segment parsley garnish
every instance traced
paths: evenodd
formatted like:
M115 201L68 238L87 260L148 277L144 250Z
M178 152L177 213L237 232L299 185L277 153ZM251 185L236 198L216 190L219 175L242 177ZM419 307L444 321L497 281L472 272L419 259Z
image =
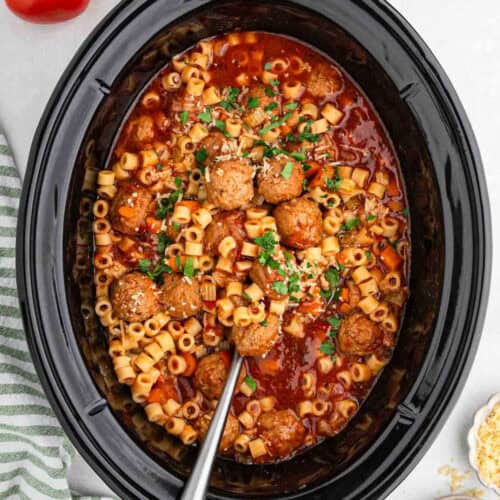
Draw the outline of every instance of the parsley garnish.
M330 267L325 273L325 278L329 284L331 289L335 288L337 285L339 281L340 275L339 277L339 273L336 268Z
M280 83L280 81L276 79L270 80L270 85L275 86L279 85Z
M377 217L374 215L370 214L366 216L366 221L369 222L376 219Z
M264 66L264 70L266 71L270 71L268 70L272 69L272 63L270 62L266 62Z
M260 322L260 325L263 326L268 326L268 324L267 320L264 320Z
M179 189L182 185L182 179L179 177L175 177L175 186Z
M298 161L302 162L305 161L305 152L301 151L302 152L294 152L290 154L290 156Z
M287 294L288 290L287 285L282 281L273 281L272 284L272 289L282 295L283 295Z
M158 234L158 243L157 247L160 254L164 254L166 248L170 241L166 233L162 232Z
M252 302L252 300L249 294L248 296L248 293L244 292L243 292L242 295L242 297L246 300L250 302Z
M370 260L371 260L372 256L370 251L366 251L365 254L366 257Z
M164 282L163 281L163 273L171 273L172 269L165 263L163 257L156 266L151 270L151 261L148 259L143 259L138 262L138 269L152 279L160 283Z
M350 231L357 227L359 227L361 226L361 222L358 216L348 220L342 225L342 228L348 231Z
M138 268L141 272L145 273L148 272L151 265L151 261L148 259L142 259L138 261Z
M327 322L331 325L334 330L338 330L340 326L341 322L339 318L332 316L327 319Z
M223 132L225 132L225 122L222 120L219 119L215 120L215 126L220 130Z
M298 107L298 103L296 102L291 102L289 103L288 103L283 107L287 110L293 110L297 108Z
M265 89L265 93L268 97L272 97L278 94L271 89L267 87Z
M156 217L162 219L166 218L168 213L172 212L175 204L182 193L182 189L178 189L172 193L166 198L162 198L159 202L156 212Z
M183 272L186 277L192 278L194 275L194 262L192 257L188 256L187 256L185 260L185 262Z
M156 166L156 170L159 171L160 171L164 168L162 164L160 163L159 162Z
M259 135L263 135L267 132L282 125L290 118L291 114L291 112L287 112L284 116L276 120L275 120L270 124L265 127L264 127L259 131Z
M274 249L274 247L277 243L277 240L275 240L274 233L271 231L266 231L263 235L258 237L254 240L256 244L265 250L266 252L273 253Z
M183 125L185 125L187 123L189 116L189 112L185 110L179 113L179 117L182 124Z
M205 168L204 161L206 160L208 156L207 152L205 148L201 148L195 153L195 157L199 169L204 176L205 172Z
M259 105L259 99L256 97L251 97L248 99L248 103L247 107L250 109L253 109L258 107Z
M198 118L201 122L206 123L211 123L212 119L212 117L210 111L206 110L198 114Z
M321 352L327 355L332 355L335 351L335 345L327 341L324 341L320 346L320 348L319 348Z
M402 209L400 213L405 216L408 216L409 213L408 208L403 208L405 209Z
M278 104L274 101L269 104L269 105L265 107L265 111L268 112L269 112L277 108L278 106Z
M288 180L291 177L293 170L294 165L293 162L286 162L281 172L281 175L283 178Z
M257 384L255 380L250 376L248 376L244 378L244 381L252 391L255 391L257 388Z

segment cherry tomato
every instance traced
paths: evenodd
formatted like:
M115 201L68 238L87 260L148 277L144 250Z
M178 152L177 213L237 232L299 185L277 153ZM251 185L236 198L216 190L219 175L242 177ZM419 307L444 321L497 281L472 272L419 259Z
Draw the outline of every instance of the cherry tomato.
M13 13L27 21L35 23L53 23L67 20L77 16L84 11L90 0L6 0L6 4Z

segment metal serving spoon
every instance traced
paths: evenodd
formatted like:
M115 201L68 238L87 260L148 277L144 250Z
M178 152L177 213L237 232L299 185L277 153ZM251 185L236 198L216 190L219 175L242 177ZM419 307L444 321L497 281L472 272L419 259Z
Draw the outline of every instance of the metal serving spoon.
M233 394L239 375L243 359L235 349L231 365L225 387L220 398L214 415L212 419L207 433L199 453L194 467L182 493L178 500L204 500L209 483L211 471L223 432L225 427L226 419L230 407Z

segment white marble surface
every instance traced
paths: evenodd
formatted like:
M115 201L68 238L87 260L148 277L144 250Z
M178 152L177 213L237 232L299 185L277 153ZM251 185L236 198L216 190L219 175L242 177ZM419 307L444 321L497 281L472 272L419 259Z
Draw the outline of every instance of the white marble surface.
M498 154L500 128L500 2L496 0L392 0L392 4L411 22L437 56L453 82L465 106L481 147L491 201L495 248L500 242L500 226L497 214L500 209L500 168ZM91 0L89 9L77 19L60 25L43 26L31 25L16 18L7 11L4 2L0 2L0 123L7 135L13 150L20 170L24 172L32 136L47 101L57 81L76 50L95 25L119 1L115 0ZM496 314L500 314L500 268L498 259L493 266L490 304L483 335L476 360L461 397L439 436L419 464L390 496L390 500L416 500L433 499L450 492L449 480L438 474L437 469L444 464L449 464L462 471L469 469L466 454L466 433L475 411L494 392L500 391L500 377L496 364L500 354L500 338ZM75 486L84 487L87 492L104 493L103 484L80 464L72 474L72 481ZM473 477L465 487L481 487ZM487 492L485 498L492 500L496 496Z

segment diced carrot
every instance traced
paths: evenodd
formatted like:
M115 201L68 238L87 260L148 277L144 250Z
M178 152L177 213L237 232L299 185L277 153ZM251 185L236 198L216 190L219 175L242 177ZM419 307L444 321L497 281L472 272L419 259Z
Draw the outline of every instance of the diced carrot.
M339 307L339 312L342 314L347 314L350 312L351 308L351 306L347 303L342 303Z
M177 206L183 206L187 208L192 212L196 211L200 206L199 202L194 200L183 200L176 203Z
M178 400L178 395L175 387L172 382L165 381L161 383L157 382L151 391L148 397L148 402L153 403L157 402L162 404L166 403L168 399L173 399Z
M320 187L325 187L327 178L332 178L334 174L334 168L329 165L320 167L322 168L317 172L312 180L309 184L309 188Z
M161 220L157 219L153 217L147 217L146 220L149 230L149 232L153 234L157 234L160 232L161 228Z
M342 251L337 254L336 259L338 263L343 265L344 264L347 262L347 258L345 253Z
M195 356L190 353L181 353L182 356L186 362L187 367L186 368L182 374L184 376L188 377L193 375L195 371L197 366L197 362Z
M185 256L181 256L179 257L170 257L168 260L168 265L175 271L180 271L180 269L177 264L177 262L180 258L181 266L184 266L186 258Z
M398 196L400 195L400 191L394 178L393 177L387 186L386 191L389 196L393 197Z
M118 211L121 216L126 218L130 218L134 216L135 212L134 208L127 206L123 206L119 207Z
M311 314L315 315L319 314L322 310L324 305L323 304L323 303L317 300L314 300L310 301L302 302L297 309L299 313L304 314Z
M282 131L283 135L286 135L292 131L292 129L289 125L285 124L284 123L281 127L281 133Z
M229 351L223 351L219 352L219 356L220 356L225 365L227 370L229 370L231 364L231 360Z
M341 291L341 296L340 296L343 302L348 303L350 298L350 293L349 288L345 287L343 287Z
M321 169L321 165L318 162L314 161L308 161L307 164L310 168L305 172L305 176L308 178L315 176L319 171Z
M278 359L274 358L257 358L257 362L259 369L262 373L272 375L277 373L280 369L280 363Z
M384 249L380 252L380 258L382 262L390 271L394 271L398 269L402 262L402 258L391 245L386 245Z
M398 201L389 201L387 204L389 207L390 208L396 212L403 210L404 206L402 202Z

